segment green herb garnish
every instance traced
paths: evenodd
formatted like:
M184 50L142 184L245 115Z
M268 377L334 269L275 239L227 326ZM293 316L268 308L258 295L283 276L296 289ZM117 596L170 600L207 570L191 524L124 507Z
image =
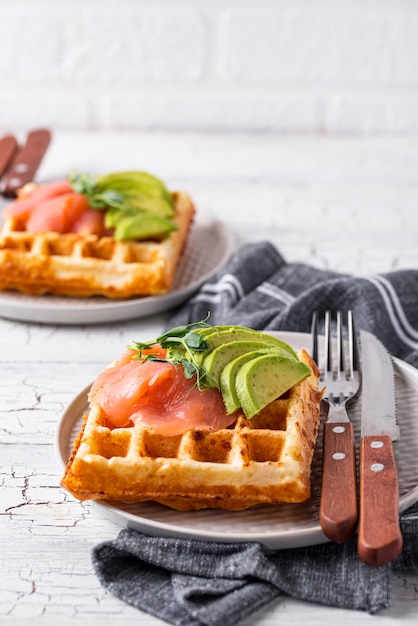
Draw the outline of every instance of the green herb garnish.
M212 327L207 322L208 316L199 322L175 327L153 340L145 342L135 342L127 348L140 351L136 358L147 360L166 362L182 366L184 370L184 374L187 379L197 377L196 384L200 390L207 388L219 388L219 385L215 379L207 373L202 371L201 367L196 357L196 353L201 353L206 351L209 347L203 336L196 329L201 328ZM143 351L151 349L155 344L159 344L162 348L167 350L166 357L162 358L156 353L149 353L143 356Z

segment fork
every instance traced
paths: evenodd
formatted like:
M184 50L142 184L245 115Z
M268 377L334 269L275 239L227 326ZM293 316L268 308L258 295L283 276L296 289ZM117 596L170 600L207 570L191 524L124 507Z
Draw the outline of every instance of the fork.
M336 317L336 352L332 336L332 318L329 310L325 314L325 354L324 365L320 372L319 383L325 385L323 396L328 405L328 418L324 426L321 498L320 503L320 523L323 533L334 542L341 543L348 540L354 533L358 518L356 464L354 429L348 415L346 405L358 392L360 385L358 347L352 311L347 312L348 355L343 339L343 314L338 310ZM312 357L319 366L318 341L318 314L314 313L312 324Z

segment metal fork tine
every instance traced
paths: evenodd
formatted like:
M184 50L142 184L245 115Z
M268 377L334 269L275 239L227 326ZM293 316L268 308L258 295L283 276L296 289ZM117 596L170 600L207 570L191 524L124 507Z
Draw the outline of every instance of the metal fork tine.
M341 379L341 373L345 371L344 358L343 340L342 319L342 314L340 310L337 313L337 377Z
M318 313L316 310L313 314L312 321L311 333L312 339L312 357L314 361L318 364L319 360L318 339Z
M354 334L353 321L352 312L348 310L348 334L349 356L349 375L351 379L353 377L354 367L354 347L355 339Z
M348 311L348 326L349 348L350 372L350 377L353 378L354 376L354 372L358 371L359 367L359 356L358 343L355 325L354 321L354 317L352 311Z
M326 311L325 316L325 359L324 374L326 379L329 373L332 375L332 350L331 319L331 315L330 311Z

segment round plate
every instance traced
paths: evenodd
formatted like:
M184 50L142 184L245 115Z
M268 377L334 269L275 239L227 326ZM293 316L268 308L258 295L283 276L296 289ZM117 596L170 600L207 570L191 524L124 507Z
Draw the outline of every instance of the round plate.
M256 541L276 549L300 547L322 543L328 541L320 529L319 518L322 442L320 429L312 465L312 495L308 501L300 504L262 505L239 512L216 510L206 510L191 512L180 512L155 503L126 504L118 502L100 501L93 502L98 512L123 526L134 529L149 535L179 537L224 542ZM398 471L400 492L400 509L404 510L418 499L418 370L400 360L394 359L398 422L400 427L401 437L394 445ZM62 463L66 465L76 435L81 427L82 415L87 409L87 387L71 403L62 417L57 434L57 446ZM302 333L273 333L297 350L304 348L310 351L310 336ZM359 435L361 398L357 397L349 406L350 417L354 424L358 441Z
M21 321L58 324L87 324L106 323L139 318L163 312L176 307L186 300L226 262L234 248L233 237L224 224L210 217L202 215L197 215L175 274L172 290L168 293L160 296L144 297L120 301L109 300L103 297L73 298L50 295L38 296L30 296L15 292L0 292L0 317Z

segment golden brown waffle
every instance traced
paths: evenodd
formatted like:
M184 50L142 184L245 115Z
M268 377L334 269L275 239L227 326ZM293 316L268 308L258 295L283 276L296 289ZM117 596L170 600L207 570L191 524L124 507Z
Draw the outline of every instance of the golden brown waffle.
M195 210L190 198L185 192L175 192L173 196L175 205L175 222L179 228L163 241L129 241L117 242L112 237L91 235L49 233L32 233L19 229L18 220L7 219L0 234L0 290L16 290L33 296L49 293L76 297L100 295L112 298L158 295L169 291L179 259L184 248Z
M260 503L302 502L310 497L310 469L318 430L320 394L318 390L318 370L306 351L300 351L299 358L311 366L312 375L291 389L287 397L276 400L249 421L242 414L231 427L212 432L189 430L182 435L171 437L163 436L146 427L110 428L99 405L92 407L90 413L84 417L84 425L76 441L61 484L78 499L107 499L128 502L155 501L179 510L194 510L205 508L241 510Z

